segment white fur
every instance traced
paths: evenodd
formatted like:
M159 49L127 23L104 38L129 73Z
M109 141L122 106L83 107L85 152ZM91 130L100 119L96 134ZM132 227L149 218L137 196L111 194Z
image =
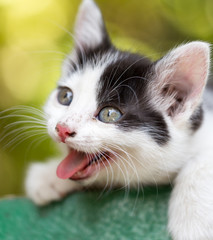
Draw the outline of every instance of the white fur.
M108 124L98 121L95 117L97 113L97 103L96 94L100 77L107 65L113 61L118 56L104 56L96 66L88 64L83 70L79 70L68 77L64 74L58 85L69 87L73 92L73 101L70 106L62 106L57 101L57 90L53 91L45 107L48 118L48 132L56 141L60 141L54 126L59 122L64 123L77 133L76 138L67 138L66 142L67 146L71 146L78 150L92 153L109 149L118 153L120 157L108 167L98 172L98 174L83 182L84 185L93 184L110 187L115 185L130 186L139 188L141 183L148 184L174 183L174 188L170 202L169 211L169 230L174 240L213 240L213 234L213 131L213 114L206 110L202 127L194 135L189 128L189 116L201 101L203 90L208 76L209 60L209 45L201 42L194 42L182 46L172 51L157 64L155 78L160 79L160 84L152 88L153 100L150 104L155 105L157 109L161 109L167 122L171 138L168 144L162 147L157 144L146 131L132 130L127 133L117 128L112 124ZM39 204L45 204L53 200L57 200L65 194L82 187L76 183L57 179L55 173L57 161L32 165L28 173L26 183L26 191L29 197ZM100 43L102 18L99 10L92 0L84 0L77 21L77 39L83 47L86 42L90 45ZM172 98L166 100L159 97L159 90L174 78L176 83L186 86L188 95L183 110L178 113L176 118L169 117L166 111Z
M213 138L213 130L212 126L213 118L213 114L207 114L206 115L204 124L190 144L188 144L190 154L186 162L179 173L175 181L175 186L170 200L169 211L169 228L174 240L213 240L213 162L213 152L212 148Z
M60 161L55 160L51 160L51 161L44 163L33 163L28 170L28 173L27 173L25 185L26 193L35 203L39 205L43 205L49 203L49 202L54 200L55 201L59 200L67 195L67 193L71 191L79 190L82 188L81 187L78 183L69 181L70 180L62 180L57 177L55 173L56 173L56 167L58 166L59 162Z
M101 43L103 38L102 33L103 24L102 15L99 9L96 5L92 0L84 0L81 6L80 7L75 27L75 32L76 46L79 47L83 48L88 47L94 47Z

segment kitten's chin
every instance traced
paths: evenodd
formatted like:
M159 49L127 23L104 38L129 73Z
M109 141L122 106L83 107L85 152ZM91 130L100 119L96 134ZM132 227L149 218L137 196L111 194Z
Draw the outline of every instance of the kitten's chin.
M116 158L115 154L108 152L99 152L94 154L90 154L82 152L72 149L70 149L69 153L65 159L61 161L57 168L57 176L62 179L81 180L86 179L98 173L101 169L105 167L106 168L112 161L114 162Z

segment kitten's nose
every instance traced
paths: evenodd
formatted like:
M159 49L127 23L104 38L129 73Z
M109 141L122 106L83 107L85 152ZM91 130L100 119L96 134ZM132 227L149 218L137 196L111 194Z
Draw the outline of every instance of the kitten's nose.
M76 132L75 131L71 131L69 127L65 125L59 124L59 122L56 126L56 128L55 128L58 133L58 135L61 139L61 141L65 143L66 138L69 137L74 137L76 136Z

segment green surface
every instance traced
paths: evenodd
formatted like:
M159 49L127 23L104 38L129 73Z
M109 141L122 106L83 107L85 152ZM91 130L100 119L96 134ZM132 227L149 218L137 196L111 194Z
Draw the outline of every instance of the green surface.
M40 208L36 206L30 201L25 198L6 199L0 200L0 239L3 240L87 240L141 240L165 240L169 239L166 229L167 221L167 210L170 191L170 187L163 187L157 191L157 189L146 188L143 193L139 194L138 199L136 192L132 191L126 198L123 191L115 191L100 197L101 193L97 191L89 192L81 192L72 194L61 202L55 203L45 207Z

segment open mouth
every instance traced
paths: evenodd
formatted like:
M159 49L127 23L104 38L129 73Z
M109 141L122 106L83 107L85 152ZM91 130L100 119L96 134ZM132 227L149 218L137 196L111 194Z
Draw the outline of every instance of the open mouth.
M115 157L116 156L111 153L107 152L100 152L96 154L88 154L71 149L70 152L66 158L58 165L57 170L56 172L58 177L62 179L66 179L79 180L88 178L93 175L97 172L104 167L105 167L112 161L112 157L115 158Z

